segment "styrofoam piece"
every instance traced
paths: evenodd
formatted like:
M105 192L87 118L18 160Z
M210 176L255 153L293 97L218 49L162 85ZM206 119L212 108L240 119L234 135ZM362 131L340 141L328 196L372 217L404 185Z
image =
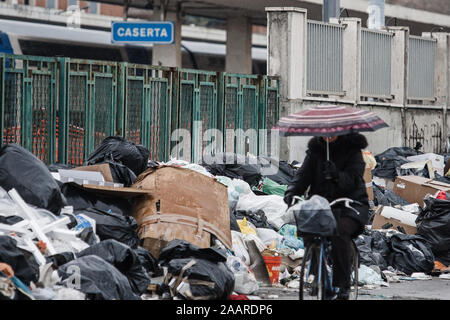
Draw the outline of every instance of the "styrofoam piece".
M60 176L61 181L62 180L66 178L72 178L76 179L87 180L103 182L105 181L104 177L102 173L97 171L90 171L74 170L58 169L58 172Z

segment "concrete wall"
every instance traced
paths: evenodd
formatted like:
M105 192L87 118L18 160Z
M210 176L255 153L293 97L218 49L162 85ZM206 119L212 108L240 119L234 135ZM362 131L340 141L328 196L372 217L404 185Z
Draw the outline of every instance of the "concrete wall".
M306 76L306 50L302 45L307 45L307 35L304 29L290 27L294 21L298 25L306 25L307 10L296 8L266 8L268 16L268 75L278 75L281 79L280 102L280 117L298 111L322 104L332 104L343 105L370 110L384 120L389 126L374 132L364 133L369 143L368 149L375 155L391 147L400 146L414 147L418 141L423 145L421 151L438 153L447 151L450 120L447 114L450 92L450 33L422 34L436 39L435 65L434 77L435 95L434 100L414 101L407 99L408 63L408 43L409 29L405 27L390 27L388 31L393 34L391 52L391 90L392 98L382 99L362 97L360 93L361 29L360 18L345 18L333 21L345 26L343 37L343 76L344 96L315 96L305 90ZM310 137L280 137L280 159L291 161L295 160L303 161Z

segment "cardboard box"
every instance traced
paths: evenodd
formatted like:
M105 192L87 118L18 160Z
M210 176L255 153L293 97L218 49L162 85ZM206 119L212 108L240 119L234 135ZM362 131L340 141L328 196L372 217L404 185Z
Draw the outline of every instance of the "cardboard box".
M423 200L427 194L433 195L437 192L441 190L448 192L450 191L450 184L432 180L431 179L417 176L397 176L394 185L394 192L401 197L407 201L411 203L418 203L420 207L424 206Z
M61 173L60 181L65 182L69 182L78 187L86 191L109 196L113 196L127 199L139 196L146 195L151 199L151 190L143 188L125 187L120 183L114 183L113 180L109 164L102 164L78 167L70 170L59 170L60 175Z
M202 248L210 247L211 234L215 236L227 247L231 250L232 244L230 225L230 218L227 187L213 178L189 169L172 166L161 166L147 170L140 175L132 187L150 189L152 197L146 196L136 199L133 214L138 224L138 235L143 242L143 246L152 253L155 257L159 256L159 251L169 242L174 239L186 240Z
M365 169L363 178L366 185L366 189L369 201L373 201L374 199L374 194L372 182L372 176L371 169L368 167L365 168Z
M372 225L372 229L394 229L398 231L402 228L406 234L413 235L417 233L417 227L415 222L417 215L391 207L387 206L380 206L375 213L374 218Z

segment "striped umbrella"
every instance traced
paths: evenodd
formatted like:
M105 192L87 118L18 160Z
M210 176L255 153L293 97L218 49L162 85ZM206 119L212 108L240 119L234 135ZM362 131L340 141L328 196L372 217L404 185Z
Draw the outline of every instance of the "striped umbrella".
M318 136L329 137L343 135L347 134L353 131L359 132L368 131L374 131L388 126L385 122L372 112L355 108L335 105L323 105L307 109L291 115L281 118L273 129L279 130L281 136ZM327 159L329 159L329 155L328 140L327 141Z

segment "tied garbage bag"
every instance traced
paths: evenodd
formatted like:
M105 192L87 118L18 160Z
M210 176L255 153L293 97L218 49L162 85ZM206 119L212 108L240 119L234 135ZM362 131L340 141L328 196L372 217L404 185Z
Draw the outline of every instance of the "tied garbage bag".
M89 156L83 165L92 165L106 162L119 163L129 168L137 176L147 169L147 165L149 158L150 152L145 146L136 144L126 140L119 136L110 136L105 139Z
M120 163L113 162L108 160L109 161L104 161L104 163L108 163L110 168L111 174L112 177L114 182L118 183L122 183L125 187L128 187L132 185L136 179L136 174L130 169L126 166Z
M446 200L436 199L432 197L427 197L424 199L425 207L420 212L416 220L417 228L417 234L428 240L430 246L437 260L447 265L450 265L450 200Z
M58 274L61 278L61 284L69 288L74 288L86 294L86 298L93 300L140 300L140 297L134 293L127 278L115 267L103 259L95 255L88 255L76 259L63 265L58 268Z
M419 272L430 273L434 267L434 256L425 238L415 235L408 235L399 233L391 236L390 240L390 244L392 251L390 255L390 265L399 270L409 275L415 272Z
M360 259L360 263L363 265L368 266L377 265L381 270L385 270L388 268L388 264L386 260L390 253L390 249L388 245L388 240L386 236L381 232L365 230L364 234L358 236L355 240L355 244L358 248Z
M0 262L10 265L13 270L15 275L23 282L28 285L32 282L36 282L39 278L39 270L33 256L30 253L28 256L17 247L17 241L9 236L0 236Z
M175 278L172 290L182 297L194 300L203 300L216 299L225 300L232 293L234 286L234 276L231 270L226 266L227 257L225 252L217 248L212 247L208 248L200 248L183 240L172 240L166 248L162 249L159 258L160 265L169 268L164 282L170 285Z
M96 220L96 232L100 240L114 239L131 247L136 249L139 243L139 238L137 232L137 221L131 216L123 216L113 212L106 212L94 208L78 211L77 214L82 214Z
M112 239L108 239L90 247L82 251L77 254L77 258L85 256L94 255L99 257L116 267L122 274L126 276L134 293L139 294L143 294L146 290L151 281L146 272L137 254L128 246Z
M153 277L157 277L162 275L162 270L158 264L157 260L154 257L149 251L142 247L138 246L134 251L138 256L140 262L146 271L148 273L152 274Z
M315 235L326 236L335 236L337 233L337 224L328 201L324 198L315 194L310 199L303 202L299 210L294 211L294 215L299 236Z
M219 153L215 155L207 155L203 156L203 161L201 165L209 172L215 176L219 175L243 180L251 186L256 186L261 179L261 172L260 174L261 167L257 159L250 158L239 154L229 153Z
M44 163L26 149L16 144L9 144L0 149L0 186L6 190L16 189L25 202L40 208L46 209L50 211L55 215L59 215L62 208L67 205L66 199L62 194L57 183Z

